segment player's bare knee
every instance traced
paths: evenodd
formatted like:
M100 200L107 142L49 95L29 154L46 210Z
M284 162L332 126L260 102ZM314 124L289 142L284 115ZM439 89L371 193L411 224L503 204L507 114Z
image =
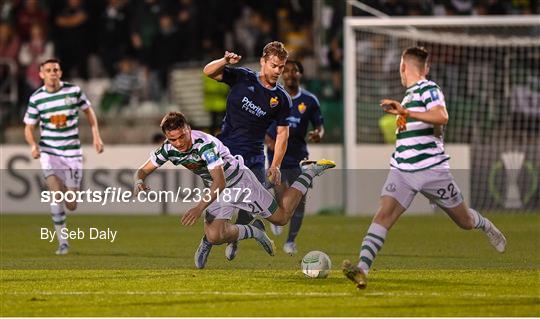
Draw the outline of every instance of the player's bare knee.
M273 222L272 223L277 226L285 226L288 222L289 221L285 218L281 218Z
M219 231L210 231L206 233L206 238L209 243L215 245L221 244L222 239Z
M67 202L66 200L65 204L66 208L71 211L73 211L77 209L77 202L75 201L71 202Z
M267 219L268 221L277 226L284 226L289 222L284 214L274 213L275 214L271 216L272 217Z

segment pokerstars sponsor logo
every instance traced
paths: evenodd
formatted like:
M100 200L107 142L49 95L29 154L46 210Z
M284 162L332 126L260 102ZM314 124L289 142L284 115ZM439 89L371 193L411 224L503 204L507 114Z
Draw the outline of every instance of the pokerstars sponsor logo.
M306 111L307 107L307 105L303 102L299 104L298 107L298 111L302 114Z
M262 110L261 108L254 103L248 98L244 96L241 102L242 102L242 109L258 117L260 117L265 116L267 112Z
M270 100L270 106L271 108L276 107L279 103L279 101L277 97L271 97Z

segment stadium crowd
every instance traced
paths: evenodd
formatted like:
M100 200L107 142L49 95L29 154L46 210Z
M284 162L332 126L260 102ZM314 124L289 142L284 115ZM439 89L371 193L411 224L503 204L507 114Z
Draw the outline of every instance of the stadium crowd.
M7 117L13 122L18 122L30 94L40 86L38 68L39 62L54 55L62 61L65 80L104 77L111 79L110 91L114 93L109 99L124 99L135 92L143 99L158 100L168 85L168 72L175 65L199 65L232 49L247 60L256 58L265 44L272 40L283 41L295 59L314 58L317 69L327 70L337 97L341 95L342 49L342 18L347 12L346 1L277 0L273 1L163 0L4 0L0 6L0 87L2 124ZM529 14L538 12L538 2L531 0L363 0L362 2L389 15L472 15L495 14ZM323 50L316 52L313 39L317 36L321 38ZM314 17L317 11L321 16L323 30L318 30ZM357 9L352 9L352 15L369 15Z

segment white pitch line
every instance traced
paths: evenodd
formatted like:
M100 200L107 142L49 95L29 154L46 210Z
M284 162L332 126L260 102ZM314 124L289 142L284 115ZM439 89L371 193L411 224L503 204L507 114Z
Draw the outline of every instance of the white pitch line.
M187 295L213 295L236 296L289 296L312 297L341 297L345 296L362 297L375 297L379 296L402 297L444 297L481 298L540 298L538 295L492 295L484 293L470 293L448 294L436 292L366 292L360 291L347 293L331 292L256 292L204 291L39 291L25 292L10 291L1 293L4 295L93 295Z
M285 295L290 296L321 297L332 297L353 296L353 293L311 292L264 292L259 293L255 292L235 292L203 291L35 291L33 292L4 292L1 294L10 295L220 295L243 296L281 296Z
M455 297L453 296L468 298L505 298L540 298L540 295L502 295L500 294L492 295L485 293L467 293L467 292L456 294L448 294L436 292L368 292L363 295L366 296L389 296L398 297L402 296L411 297Z

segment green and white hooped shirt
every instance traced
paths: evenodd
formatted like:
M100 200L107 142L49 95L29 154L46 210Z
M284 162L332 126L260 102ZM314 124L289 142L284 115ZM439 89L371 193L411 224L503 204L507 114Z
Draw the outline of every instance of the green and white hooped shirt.
M219 140L213 136L197 130L191 130L192 145L191 149L186 152L181 152L167 141L166 141L152 153L150 159L154 166L159 167L169 161L176 166L181 165L188 169L203 179L205 186L209 187L212 183L212 178L209 171L219 165L223 165L226 182L226 187L233 187L242 177L245 168L242 158L231 155L229 149Z
M449 156L445 154L443 142L443 127L408 118L405 131L401 132L396 131L396 149L391 158L390 162L391 166L403 171L408 171L413 172L428 169L442 164L443 166L448 167ZM419 112L425 112L436 106L446 106L443 93L438 85L431 81L423 79L406 90L406 94L401 104L410 111Z
M40 140L39 144L41 152L56 156L69 157L82 157L82 150L79 135L79 112L88 108L91 104L86 96L82 91L79 86L66 82L61 82L60 90L52 93L46 91L45 86L41 87L31 95L26 113L24 119L24 124L35 124L40 123Z

